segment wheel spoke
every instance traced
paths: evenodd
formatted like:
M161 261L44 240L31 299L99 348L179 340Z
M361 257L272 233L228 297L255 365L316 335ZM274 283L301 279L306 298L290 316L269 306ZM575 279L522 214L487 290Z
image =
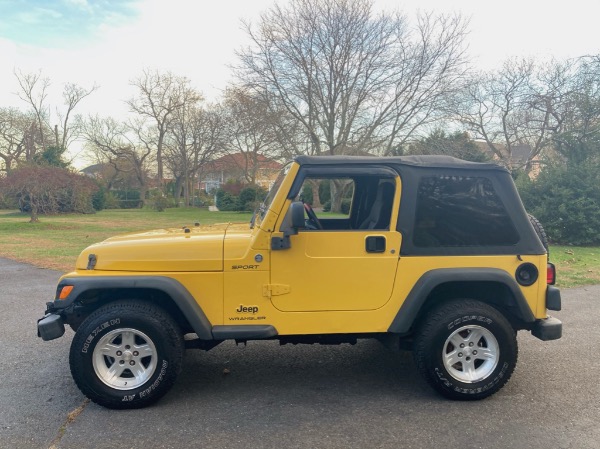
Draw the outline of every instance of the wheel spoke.
M122 346L124 347L129 346L130 348L134 347L135 343L135 337L133 333L133 332L128 331L124 331L121 335L122 341Z
M458 352L459 351L456 350L444 355L446 364L448 366L452 366L456 364L457 363L462 361L458 356Z
M482 347L477 349L477 353L476 357L477 359L486 360L495 360L496 358L496 353L490 349Z
M481 339L483 336L483 334L480 329L474 328L470 330L469 334L465 340L469 343L473 342L476 347L478 345L477 344Z
M466 344L467 340L462 337L459 333L455 333L449 340L451 344L452 343L455 348L455 349L459 349L461 344Z
M462 367L463 365L463 371L465 374L468 380L472 381L476 380L477 377L476 370L472 361L468 362L463 362Z
M113 363L113 365L106 370L105 380L110 383L115 383L116 379L120 377L123 372L125 368L117 363Z
M154 355L154 351L150 345L146 344L142 344L144 345L134 346L134 349L138 351L139 353L139 358L141 358Z
M100 344L96 349L105 355L113 358L117 358L116 352L120 350L121 350L121 346L112 344L113 343L106 343L100 346Z
M143 366L142 364L138 363L137 363L133 366L129 366L129 369L131 372L135 377L138 385L142 384L147 378L147 371Z

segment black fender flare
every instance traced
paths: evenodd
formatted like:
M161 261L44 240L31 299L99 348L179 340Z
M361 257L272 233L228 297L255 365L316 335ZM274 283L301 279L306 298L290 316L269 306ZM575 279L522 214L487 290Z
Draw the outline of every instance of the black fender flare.
M150 289L163 292L171 298L201 340L213 340L212 326L203 311L189 291L177 280L163 276L83 276L81 277L65 278L58 283L56 299L63 286L69 285L73 286L73 290L65 300L54 300L53 307L57 313L68 308L83 294L92 290Z
M499 269L489 268L445 268L428 271L417 281L406 298L389 327L388 332L401 334L409 332L421 309L434 289L443 284L461 282L493 282L502 284L507 287L514 299L521 320L527 323L535 322L535 318L522 292L515 279L507 272Z

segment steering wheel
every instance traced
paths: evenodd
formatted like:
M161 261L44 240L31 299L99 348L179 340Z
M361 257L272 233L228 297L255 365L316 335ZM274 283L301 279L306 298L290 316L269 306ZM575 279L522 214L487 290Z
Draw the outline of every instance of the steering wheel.
M323 227L316 215L314 211L310 205L306 203L304 203L304 208L308 216L308 224L312 226L314 229L321 230L323 229Z

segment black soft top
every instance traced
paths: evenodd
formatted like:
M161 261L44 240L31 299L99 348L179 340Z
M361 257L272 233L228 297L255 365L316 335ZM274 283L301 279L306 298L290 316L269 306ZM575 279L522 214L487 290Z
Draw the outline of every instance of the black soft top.
M487 163L471 162L448 156L436 155L421 155L419 156L400 156L396 157L356 156L296 156L295 161L302 165L374 165L372 164L393 166L396 165L429 168L463 169L490 170L508 172L504 167L494 163Z

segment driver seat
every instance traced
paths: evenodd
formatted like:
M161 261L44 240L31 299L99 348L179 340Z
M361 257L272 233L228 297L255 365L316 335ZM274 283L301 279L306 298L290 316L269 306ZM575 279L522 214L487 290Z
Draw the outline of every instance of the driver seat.
M394 182L390 180L383 180L379 182L377 193L369 214L365 220L359 225L358 229L387 229L389 226L393 201L395 190Z

